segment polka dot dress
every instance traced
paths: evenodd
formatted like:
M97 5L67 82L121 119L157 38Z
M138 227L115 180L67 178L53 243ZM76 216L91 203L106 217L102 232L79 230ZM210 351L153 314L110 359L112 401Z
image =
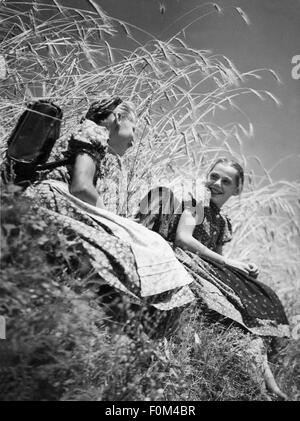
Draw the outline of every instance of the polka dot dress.
M206 261L193 253L174 246L174 250L177 257L193 277L195 281L190 288L197 298L206 304L208 308L238 323L254 334L264 336L276 336L280 337L289 336L289 330L288 321L281 303L274 291L269 287L261 282L249 276L242 275L233 269L228 268ZM202 223L195 228L193 236L208 248L216 252L219 246L231 240L232 232L230 220L220 212L220 211L211 201L204 209L204 218ZM156 214L140 215L141 223L159 233L173 245L180 215L165 215L161 213ZM163 193L160 197L160 202L164 201ZM156 209L163 209L159 205Z

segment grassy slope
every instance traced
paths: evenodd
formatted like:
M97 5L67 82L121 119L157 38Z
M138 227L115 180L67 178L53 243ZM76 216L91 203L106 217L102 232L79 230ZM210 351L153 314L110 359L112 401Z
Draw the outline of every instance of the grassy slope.
M130 335L124 324L117 323L105 313L102 307L97 305L98 297L96 291L85 287L87 276L81 276L82 253L79 257L77 248L57 226L48 226L31 209L31 203L20 197L18 192L4 192L2 212L2 278L0 308L7 317L7 340L1 342L0 354L1 400L45 400L68 399L113 400L177 399L214 400L260 398L258 385L247 374L247 357L240 356L243 347L247 346L247 337L233 329L227 332L224 328L208 325L204 319L193 320L190 313L181 324L182 332L168 339L148 339L142 324L136 322L137 314L127 311L127 325L131 326ZM197 345L193 337L196 330L199 334Z
M130 313L126 316L133 327L129 337L126 329L118 328L97 304L98 297L95 291L83 287L86 279L72 242L58 227L46 226L13 188L4 191L2 210L1 313L8 315L8 341L1 341L1 399L154 399L237 400L263 399L256 381L250 377L249 361L243 352L249 339L239 332L209 325L206 320L183 314L181 332L167 340L149 339L142 333L143 328ZM233 107L236 95L250 92L245 83L257 76L254 71L242 75L227 58L217 59L208 52L191 50L179 34L164 42L153 39L131 51L121 51L116 47L118 34L126 33L130 42L140 34L137 29L108 17L100 10L94 14L63 8L57 16L57 7L42 6L20 15L22 20L15 20L17 3L9 8L1 4L1 15L7 25L1 43L1 53L9 70L9 76L1 82L0 110L2 151L7 137L24 105L24 99L35 95L49 97L64 108L65 115L64 134L68 131L87 107L88 100L102 93L117 94L136 101L139 115L138 141L122 169L122 177L127 176L121 192L130 205L124 210L120 202L118 212L130 214L138 201L140 191L148 187L141 181L150 180L182 181L182 173L197 177L203 173L217 155L232 155L248 166L240 146L253 131L250 121L241 116L243 125L230 124L225 128L216 126L213 115L220 109ZM248 173L246 191L241 200L229 205L235 228L235 240L225 252L234 256L239 249L240 257L257 261L261 266L265 281L277 291L284 303L292 323L300 312L297 280L299 276L298 245L295 239L299 234L297 194L299 183L274 183L266 171L264 178ZM299 340L292 342L281 352L280 365L274 367L283 388L295 399L300 397ZM270 94L262 91L251 94L273 99ZM117 180L117 171L111 171L110 178ZM65 147L64 137L58 148ZM55 33L51 30L53 23L57 29ZM39 88L33 88L32 79Z

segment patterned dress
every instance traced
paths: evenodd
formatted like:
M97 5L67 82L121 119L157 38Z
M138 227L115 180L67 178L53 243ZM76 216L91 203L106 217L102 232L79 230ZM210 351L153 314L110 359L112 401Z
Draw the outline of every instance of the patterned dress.
M215 263L206 261L193 253L174 246L174 241L180 214L175 211L178 204L169 189L160 189L159 195L154 195L155 199L146 212L138 214L141 224L158 233L173 247L176 257L190 275L187 282L179 284L177 279L169 277L166 284L161 276L161 285L148 285L148 294L141 294L141 284L134 255L129 243L118 237L106 226L98 222L83 209L75 205L66 195L58 194L51 182L40 182L27 189L26 194L33 198L38 212L42 213L45 218L59 223L61 227L75 236L96 272L99 286L106 285L128 296L133 302L143 306L148 304L161 311L176 309L198 301L205 305L209 310L239 324L252 333L261 336L276 336L281 337L289 335L288 322L281 304L275 293L268 287L255 279L240 274L232 269L220 267ZM67 155L73 158L79 154L90 154L96 165L96 173L94 184L105 171L103 165L107 156L107 130L87 121L78 127L69 139ZM206 206L203 223L195 228L194 237L212 250L216 250L219 245L231 240L231 226L228 218L224 217L215 205ZM72 175L72 165L67 169L60 169L56 174L52 173L48 176L68 181Z
M174 245L174 252L179 260L191 274L195 281L190 287L196 298L206 305L207 309L218 315L235 322L252 333L260 336L289 337L288 321L281 303L274 291L266 285L250 276L243 275L236 270L221 266L215 262L206 260L191 251L184 250ZM168 189L163 189L157 194L151 194L154 200L149 209L158 209L159 212L139 212L140 222L159 233L170 243L174 244L177 226L180 218L180 213L176 213L176 200ZM202 223L197 225L192 236L211 250L217 252L218 246L222 245L231 240L232 233L230 220L210 201L204 208L204 218ZM168 208L172 211L164 214L165 203L171 203L175 203ZM155 200L160 202L155 204Z
M178 261L169 245L159 235L155 235L169 250L171 260L160 264L154 260L156 255L160 258L158 250L151 251L149 245L151 236L153 241L153 232L131 220L131 226L133 230L135 225L136 242L135 251L142 234L146 259L144 259L143 274L134 253L134 247L127 241L121 238L112 231L107 224L103 223L88 211L88 205L96 211L98 209L78 200L83 205L78 204L74 198L69 192L65 194L57 189L58 182L64 181L63 185L67 188L66 182L72 177L73 166L71 165L67 168L60 168L56 171L49 174L45 180L36 183L26 190L26 195L32 199L37 212L41 214L45 220L59 225L66 234L76 239L83 261L86 257L96 272L93 281L87 279L88 284L99 288L99 295L104 292L116 298L116 291L129 298L131 303L137 304L141 307L151 307L164 311L183 306L195 300L194 295L188 286L193 281L191 277ZM95 186L106 172L105 163L112 163L107 153L107 129L98 126L91 122L86 122L75 130L68 140L68 149L63 155L73 159L80 154L88 154L94 161L96 165L96 175L94 182ZM178 276L179 271L182 271L182 277ZM146 285L143 279L149 279ZM170 277L172 270L175 275Z
M73 167L72 163L79 154L87 154L92 158L95 164L95 170L94 185L96 185L104 170L102 163L107 157L107 148L108 132L106 128L97 125L89 120L85 120L82 124L79 124L68 138L58 139L59 149L55 151L52 158L58 160L66 157L71 160L70 165L58 168L43 176L44 181L35 183L26 190L25 194L33 200L37 212L43 216L45 220L57 223L66 232L74 235L81 247L82 259L86 256L98 274L96 281L100 287L104 284L110 285L133 296L137 293L139 283L134 258L129 245L116 237L106 227L99 224L85 212L68 201L66 197L57 193L51 185L51 180L57 180L69 183L71 179ZM61 151L67 147L66 152Z

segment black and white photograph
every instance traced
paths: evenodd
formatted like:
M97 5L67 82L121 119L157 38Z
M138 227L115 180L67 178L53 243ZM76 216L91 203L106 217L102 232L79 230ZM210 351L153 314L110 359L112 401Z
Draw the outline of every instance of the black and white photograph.
M200 416L201 402L240 401L300 401L300 0L99 0L0 0L0 163L1 207L0 306L0 401L98 401L100 416Z

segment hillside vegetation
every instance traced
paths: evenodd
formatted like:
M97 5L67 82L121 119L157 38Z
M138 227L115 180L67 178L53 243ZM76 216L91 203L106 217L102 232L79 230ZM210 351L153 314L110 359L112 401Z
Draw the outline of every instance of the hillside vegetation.
M0 146L3 160L7 138L28 101L38 98L50 99L64 109L63 135L53 151L53 158L66 147L67 134L79 120L91 101L102 95L116 95L135 102L138 113L137 141L119 168L113 166L108 179L118 187L119 200L114 210L125 216L132 216L142 195L149 187L161 183L175 185L185 180L199 180L217 156L233 156L246 167L246 190L238 200L230 202L228 209L234 228L234 239L225 250L227 255L255 261L261 268L261 278L278 293L286 309L294 335L271 363L281 388L294 400L300 400L300 341L298 337L300 308L299 215L299 182L275 181L260 162L260 176L250 170L247 158L243 153L243 145L255 132L250 120L239 108L235 100L242 95L252 95L275 106L279 102L269 91L251 89L251 81L267 75L277 80L276 74L270 69L241 73L228 58L216 56L212 52L190 48L185 37L185 28L166 40L156 39L140 29L107 15L95 2L90 1L90 11L71 8L57 2L47 5L34 2L1 2L0 70ZM147 318L154 318L143 309L135 309L121 296L112 309L101 300L93 280L96 274L85 266L83 252L73 238L53 223L48 225L32 208L32 201L22 196L22 191L14 185L2 185L0 314L5 315L7 323L7 339L0 342L0 400L267 400L260 388L260 380L253 375L250 360L245 353L250 337L237 329L210 323L198 308L184 309L176 326L172 322L164 334L155 335L147 328ZM207 13L221 13L221 9L214 3L195 9L195 15L199 20ZM229 122L224 127L216 124L218 112L228 116ZM128 49L118 47L118 38L127 37ZM230 116L233 111L240 115L238 122L230 123ZM107 206L112 205L113 197L105 190ZM165 324L164 315L157 315L158 323ZM239 8L240 19L248 19ZM105 185L98 187L103 194Z

